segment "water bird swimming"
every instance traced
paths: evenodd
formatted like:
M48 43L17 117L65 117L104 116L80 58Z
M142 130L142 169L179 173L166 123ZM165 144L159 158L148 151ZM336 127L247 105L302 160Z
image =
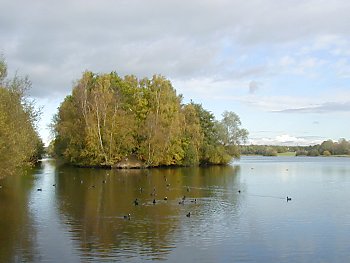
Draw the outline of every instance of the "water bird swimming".
M156 190L154 186L152 193L151 192L151 196L155 196L156 194L155 195Z
M241 190L238 190L238 193L241 193Z
M191 215L191 213L189 211L186 215L186 217L190 217Z
M156 200L154 198L153 200L153 204L156 204Z
M292 200L292 198L287 196L286 200L287 198L287 202Z
M37 191L42 191L42 188L38 188Z
M128 215L124 215L123 218L126 219L130 220L131 216L129 213Z
M57 184L53 184L54 188L56 185Z
M191 203L196 203L197 201L197 199L193 199L195 200L191 200Z

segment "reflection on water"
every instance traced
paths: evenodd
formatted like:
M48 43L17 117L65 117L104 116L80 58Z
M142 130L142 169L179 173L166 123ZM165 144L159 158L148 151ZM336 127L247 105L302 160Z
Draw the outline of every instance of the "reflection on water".
M36 256L37 252L34 246L36 239L36 234L35 229L33 226L33 220L31 212L28 206L32 187L33 187L33 177L29 171L29 175L24 171L19 171L20 176L11 176L4 180L0 180L0 258L0 262L29 262L37 260Z
M56 167L54 160L47 160L31 175L8 177L1 181L0 198L0 262L22 261L29 262L43 261L64 262L89 262L102 261L141 262L145 260L165 260L169 262L314 262L345 262L350 259L348 230L350 225L350 208L348 203L350 178L350 163L348 159L338 158L286 158L246 157L228 167L186 168L139 170L107 170L75 168L63 166ZM286 201L286 195L293 197L291 202Z
M196 230L197 225L203 227L203 223L210 225L212 219L205 217L221 211L229 202L233 204L232 200L232 193L238 191L234 188L237 168L231 167L213 167L205 169L194 168L180 169L132 170L116 170L112 171L80 169L64 167L56 170L56 202L64 223L69 226L72 238L78 244L81 255L85 260L120 258L133 260L134 257L154 259L166 259L179 242L187 242L185 234L191 229ZM179 204L185 195L184 205ZM187 212L191 212L191 218L186 217ZM130 213L130 220L123 218ZM137 198L139 205L133 204Z

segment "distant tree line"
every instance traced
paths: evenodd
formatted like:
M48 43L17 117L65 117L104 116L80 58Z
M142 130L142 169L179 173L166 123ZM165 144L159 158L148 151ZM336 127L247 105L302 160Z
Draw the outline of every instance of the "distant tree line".
M332 140L328 140L321 143L323 144L306 147L299 149L296 151L296 155L318 156L321 155L327 156L334 155L350 155L350 141L348 141L342 138L342 139L338 140L338 142L333 142Z
M31 87L31 83L27 77L23 78L16 75L15 77L11 79L7 78L7 65L4 58L0 55L0 171L1 175L13 172L15 168L24 164L31 164L37 162L41 156L43 149L43 144L37 133L36 126L40 112L36 109L33 101L29 100L26 96L27 90Z
M350 155L350 142L344 139L340 139L337 143L330 140L325 141L320 144L309 146L282 146L260 145L244 145L240 146L241 154L248 155L276 156L281 153L290 152L295 152L296 156L318 156L323 155L321 156L342 155Z
M96 74L92 72L85 72L81 78L74 86L71 95L67 96L60 106L57 114L54 118L52 126L55 138L50 147L51 151L58 157L62 158L69 163L82 166L113 166L124 159L135 158L142 162L145 167L150 167L176 165L185 166L219 164L228 164L233 156L239 156L238 145L247 139L248 132L240 127L241 123L239 116L233 112L224 112L221 121L216 120L213 114L194 102L183 104L181 95L177 95L170 81L162 76L156 75L150 79L146 78L139 79L134 76L119 77L115 72L104 74Z
M292 151L293 150L289 148L291 147L283 146L279 146L261 145L242 145L240 148L241 154L248 155L254 155L273 156L277 156L278 153L282 153L290 151Z

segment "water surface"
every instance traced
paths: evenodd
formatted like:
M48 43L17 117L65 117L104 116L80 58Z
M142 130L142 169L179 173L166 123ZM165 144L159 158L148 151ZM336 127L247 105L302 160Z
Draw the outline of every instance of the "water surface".
M25 175L8 176L0 182L0 262L143 262L148 260L172 262L350 262L350 224L350 160L346 158L296 157L244 157L231 166L221 167L138 170L110 170L88 169L59 166L52 160L44 160L40 167ZM139 205L133 205L137 197ZM287 203L286 196L293 200ZM184 204L178 204L185 197Z

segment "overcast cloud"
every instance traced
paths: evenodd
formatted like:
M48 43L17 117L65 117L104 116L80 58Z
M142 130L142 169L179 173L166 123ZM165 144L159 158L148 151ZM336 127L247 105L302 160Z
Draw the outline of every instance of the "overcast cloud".
M326 93L335 88L350 90L345 80L350 77L350 34L350 1L296 0L279 1L275 0L221 0L217 1L201 0L186 1L134 0L112 1L106 0L44 1L0 0L0 51L5 56L12 74L17 70L23 75L29 75L33 83L31 95L45 101L67 95L71 90L73 81L79 78L84 70L99 72L117 71L120 75L133 74L141 77L161 74L171 79L181 93L200 102L205 101L212 92L225 97L235 97L241 103L267 111L273 109L282 112L304 112L313 107L312 99L320 92ZM274 108L269 97L297 98L297 102L311 100L311 104ZM343 102L343 110L348 110L349 102L329 100L324 95L318 110L323 112L332 111ZM238 99L247 94L247 86L253 98ZM206 107L215 109L215 104ZM49 105L53 109L59 105ZM225 93L219 94L217 89Z
M2 14L0 20L1 47L12 67L31 76L35 84L32 91L34 96L47 96L52 94L52 87L57 92L61 90L65 93L69 90L71 81L80 77L80 73L86 69L97 71L106 71L115 70L122 75L132 73L142 77L158 73L174 79L183 78L217 77L232 68L232 76L239 75L248 69L239 68L239 61L235 60L244 52L259 45L271 45L275 46L292 44L297 41L311 39L327 35L347 36L350 32L348 15L350 10L350 2L344 1L218 1L129 1L84 1L7 1L1 0Z

